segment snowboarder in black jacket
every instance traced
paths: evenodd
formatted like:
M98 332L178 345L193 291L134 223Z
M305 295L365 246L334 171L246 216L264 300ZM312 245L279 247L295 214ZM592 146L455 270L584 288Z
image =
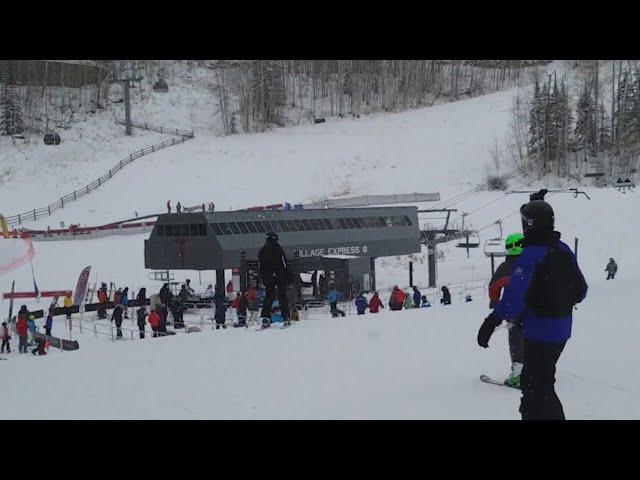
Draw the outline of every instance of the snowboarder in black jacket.
M274 232L270 232L266 234L266 242L259 252L259 271L262 283L265 285L266 292L263 307L261 314L263 326L269 326L271 314L270 308L276 296L276 289L285 325L289 323L289 308L287 294L287 284L291 282L291 274L284 251L278 242L278 235Z
M117 337L120 338L122 337L122 333L121 329L123 317L123 310L121 305L117 305L114 310L113 312L111 321L115 321L116 326L117 330Z
M440 301L442 305L450 305L451 303L451 296L449 290L446 286L442 286L441 289L442 293L442 297Z
M609 262L605 268L605 272L607 272L607 276L606 280L613 279L615 279L615 276L617 272L618 268L617 264L613 258L610 258Z
M139 332L140 338L140 339L144 339L145 338L146 316L147 318L146 308L143 306L137 310L137 324L139 328L140 334Z

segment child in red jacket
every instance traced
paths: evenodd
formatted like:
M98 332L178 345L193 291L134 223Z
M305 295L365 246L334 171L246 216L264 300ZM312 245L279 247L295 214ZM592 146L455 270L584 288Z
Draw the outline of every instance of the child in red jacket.
M384 306L379 297L379 296L378 292L374 292L374 293L373 297L369 300L369 312L372 313L379 313L379 309L384 307Z

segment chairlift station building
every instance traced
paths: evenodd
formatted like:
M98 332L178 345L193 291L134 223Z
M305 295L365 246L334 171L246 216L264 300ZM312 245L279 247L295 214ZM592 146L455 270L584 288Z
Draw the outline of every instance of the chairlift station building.
M163 214L159 216L149 239L145 241L145 268L160 270L217 270L218 285L224 280L224 269L241 268L244 260L251 266L256 264L259 250L264 245L266 232L276 232L283 248L296 273L320 270L331 272L337 288L375 290L375 258L410 254L422 251L417 207L368 207L364 208L349 208L285 210L231 211Z

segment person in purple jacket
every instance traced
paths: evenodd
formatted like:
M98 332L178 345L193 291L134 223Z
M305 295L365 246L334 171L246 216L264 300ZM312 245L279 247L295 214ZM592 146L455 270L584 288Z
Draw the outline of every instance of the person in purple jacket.
M520 210L524 235L523 250L517 259L502 297L491 314L486 318L478 333L478 345L487 349L490 337L503 320L519 320L524 341L524 364L521 376L522 395L520 409L523 420L565 420L564 410L554 388L556 364L571 334L573 308L586 297L588 287L575 256L568 246L560 240L561 233L554 231L555 216L552 207L543 200L534 200L522 206Z
M413 300L415 308L419 308L421 303L421 293L416 286L413 286Z

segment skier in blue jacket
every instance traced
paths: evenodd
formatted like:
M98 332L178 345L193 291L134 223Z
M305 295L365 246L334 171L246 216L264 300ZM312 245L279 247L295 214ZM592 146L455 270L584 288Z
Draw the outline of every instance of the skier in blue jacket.
M330 303L330 311L333 317L337 317L338 315L345 316L345 312L337 308L337 303L340 297L340 295L333 284L330 285L330 290L328 293L327 298Z
M358 316L359 315L364 315L367 307L368 307L368 302L365 296L364 295L363 291L360 291L358 295L355 299L354 302L356 306Z
M523 420L547 419L565 420L563 408L554 388L556 364L571 334L572 324L572 308L586 297L588 287L574 255L566 244L560 240L560 233L553 230L555 218L552 207L542 200L533 200L520 209L524 235L523 250L517 259L502 297L491 314L486 318L478 333L478 344L487 349L489 339L497 326L504 320L519 320L524 341L524 364L521 376L522 395L520 409ZM543 274L533 275L538 270ZM548 254L546 261L540 264Z
M120 304L122 305L125 319L128 319L128 294L129 290L126 286L120 296Z

